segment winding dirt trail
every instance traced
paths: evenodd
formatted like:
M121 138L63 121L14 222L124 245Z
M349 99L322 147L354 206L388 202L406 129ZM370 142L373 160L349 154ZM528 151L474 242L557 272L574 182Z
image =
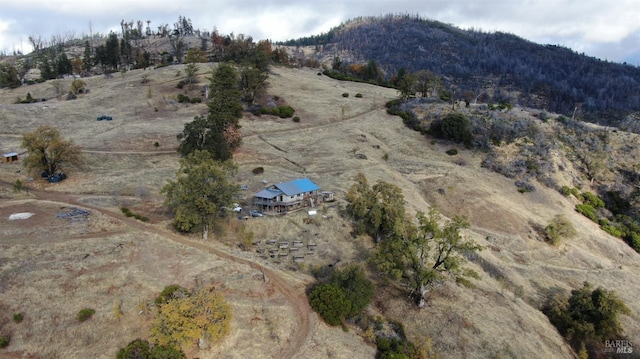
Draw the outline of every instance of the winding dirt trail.
M155 234L170 239L175 242L212 254L235 263L245 265L264 274L275 291L284 297L291 306L294 312L296 324L291 337L287 338L286 342L277 358L294 358L310 337L313 324L313 312L309 305L303 288L292 284L273 270L249 259L240 257L226 251L222 246L189 239L166 229L139 221L125 216L121 213L81 202L82 198L87 196L30 189L29 192L34 195L35 199L56 202L74 206L88 208L118 219L128 226L138 230ZM11 189L13 185L0 180L1 186Z

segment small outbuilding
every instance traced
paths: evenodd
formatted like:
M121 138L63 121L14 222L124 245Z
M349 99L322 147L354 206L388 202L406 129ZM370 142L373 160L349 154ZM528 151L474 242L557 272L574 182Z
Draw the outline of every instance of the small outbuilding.
M11 153L7 153L3 154L3 162L5 163L9 163L18 161L18 153L16 152L9 152Z

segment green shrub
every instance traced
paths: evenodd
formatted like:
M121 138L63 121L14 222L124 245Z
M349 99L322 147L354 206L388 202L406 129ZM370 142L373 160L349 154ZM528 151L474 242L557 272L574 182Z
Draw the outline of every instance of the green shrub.
M344 318L353 318L360 314L369 304L374 294L374 284L366 277L362 268L358 266L351 266L342 270L336 271L331 278L331 283L338 285L344 292L347 300L350 302L349 309Z
M193 97L190 99L190 103L194 104L198 103L202 103L202 98L198 97Z
M563 196L568 197L571 195L571 188L567 186L562 186L560 190L560 192Z
M624 234L623 233L617 226L613 225L606 223L608 224L601 224L600 228L611 235L620 238L622 238Z
M148 340L136 339L128 344L123 348L118 351L116 355L116 359L135 359L142 358L146 359L149 358L150 352L150 346Z
M16 103L21 104L27 104L31 103L38 102L38 100L33 98L29 91L29 93L27 93L25 100L21 100L19 97Z
M290 106L278 106L278 112L279 112L278 116L281 118L288 118L292 117L295 112L295 110Z
M78 312L76 317L78 322L83 322L89 319L95 314L95 310L91 308L83 308Z
M564 216L560 214L555 216L545 228L545 236L547 242L553 245L558 245L562 238L570 238L576 235L576 231L574 225Z
M260 114L271 114L271 110L267 107L265 106L261 106L259 110Z
M178 94L177 98L179 103L188 103L190 102L190 98L187 96L183 94Z
M535 192L536 189L534 185L529 182L525 180L520 180L515 182L515 185L520 193Z
M179 349L172 346L166 345L154 345L151 350L150 354L149 359L185 359L186 357L183 351Z
M152 348L147 340L137 339L128 344L125 348L120 349L116 355L116 359L182 359L186 358L185 354L182 351L171 346L154 345Z
M357 317L369 304L374 294L374 284L366 277L362 268L358 266L350 266L342 270L335 271L332 275L328 283L319 285L312 289L309 295L309 301L313 309L330 325L339 325L346 319Z
M174 299L178 298L182 298L190 296L189 290L178 285L174 284L175 285L170 285L165 287L161 293L155 298L154 302L159 305L164 304Z
M400 109L401 105L404 103L403 99L398 99L389 101L384 105L387 109L387 113L394 116L399 116L403 119L403 123L408 127L416 131L423 131L423 126L421 122L417 117L413 111L404 111Z
M252 113L255 115L259 115L261 114L277 116L281 118L288 118L292 117L296 110L290 106L285 105L276 107L272 108L269 108L265 106L262 106L258 109L253 110Z
M10 336L6 335L2 335L1 337L0 335L0 348L5 348L9 346L11 340Z
M575 188L571 188L570 190L572 195L580 201L582 202L583 201L583 197L581 193L580 194L579 189Z
M297 123L300 122L300 117L296 116L294 116L292 120Z
M342 97L348 98L349 96L349 94L345 92L345 93L342 94Z
M394 337L377 337L376 341L376 345L378 350L380 354L378 357L381 359L409 359L414 356L407 355L416 352L413 344L405 339Z
M321 284L315 287L309 294L309 302L311 306L324 320L328 324L333 326L340 325L343 319L351 310L351 304L345 295L344 290L337 285L332 283L327 284Z
M16 323L21 323L24 319L24 313L20 312L19 313L15 313L13 316L13 321Z
M596 211L590 204L579 204L575 206L575 210L590 219L594 222L598 222Z
M539 166L534 159L528 159L525 161L525 165L527 169L527 170L536 172L539 170Z
M640 253L640 233L633 232L625 236L625 240L636 252Z
M360 93L358 93L354 96L357 98L361 98L364 96Z
M176 86L179 89L183 89L183 88L185 84L186 83L182 80L178 82Z
M389 155L390 154L386 153L382 156L382 158L384 161L388 161L389 157Z
M582 195L584 204L588 204L595 208L604 208L605 204L603 200L598 197L594 194L590 192L586 192L582 193Z
M149 218L145 216L135 213L133 215L134 218L143 222L148 222L149 220Z
M458 143L463 143L467 146L471 146L472 134L472 125L470 120L465 115L458 113L451 113L439 121L434 121L430 126L429 130L434 136L452 141Z
M123 214L125 214L126 217L132 217L133 215L133 213L126 207L121 207L121 210Z
M26 189L26 187L22 182L20 179L16 179L16 180L13 186L13 191L16 192L20 192Z
M458 154L458 150L454 148L447 150L446 153L447 154L451 156L457 155Z
M131 210L126 207L121 207L121 210L123 214L125 214L126 217L132 217L136 219L144 222L148 222L149 220L148 218L137 213L133 213Z
M153 143L154 147L156 147L156 148L160 146L159 142L157 141Z

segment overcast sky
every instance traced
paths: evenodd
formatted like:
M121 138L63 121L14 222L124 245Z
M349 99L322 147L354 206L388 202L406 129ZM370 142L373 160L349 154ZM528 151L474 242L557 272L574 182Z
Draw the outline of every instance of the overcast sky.
M150 20L154 31L161 24L173 25L181 15L192 20L194 28L211 31L215 26L221 34L240 33L259 39L284 40L325 32L344 21L359 16L375 16L389 14L418 14L424 18L451 24L463 29L473 28L485 31L499 31L511 33L540 44L562 45L579 52L605 60L628 63L640 67L640 3L636 0L428 0L355 0L351 1L319 0L235 0L231 1L191 0L112 0L108 1L82 0L0 0L0 51L10 54L15 50L30 52L29 35L48 40L53 35L74 35L78 37L91 31L106 34L111 30L120 30L120 21Z

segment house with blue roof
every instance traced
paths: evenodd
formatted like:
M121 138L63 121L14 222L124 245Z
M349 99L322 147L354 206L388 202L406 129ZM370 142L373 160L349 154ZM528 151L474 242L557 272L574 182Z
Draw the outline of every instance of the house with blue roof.
M289 181L274 184L255 194L253 203L255 208L265 212L284 213L306 207L315 207L318 202L318 196L319 186L307 178L302 178Z

